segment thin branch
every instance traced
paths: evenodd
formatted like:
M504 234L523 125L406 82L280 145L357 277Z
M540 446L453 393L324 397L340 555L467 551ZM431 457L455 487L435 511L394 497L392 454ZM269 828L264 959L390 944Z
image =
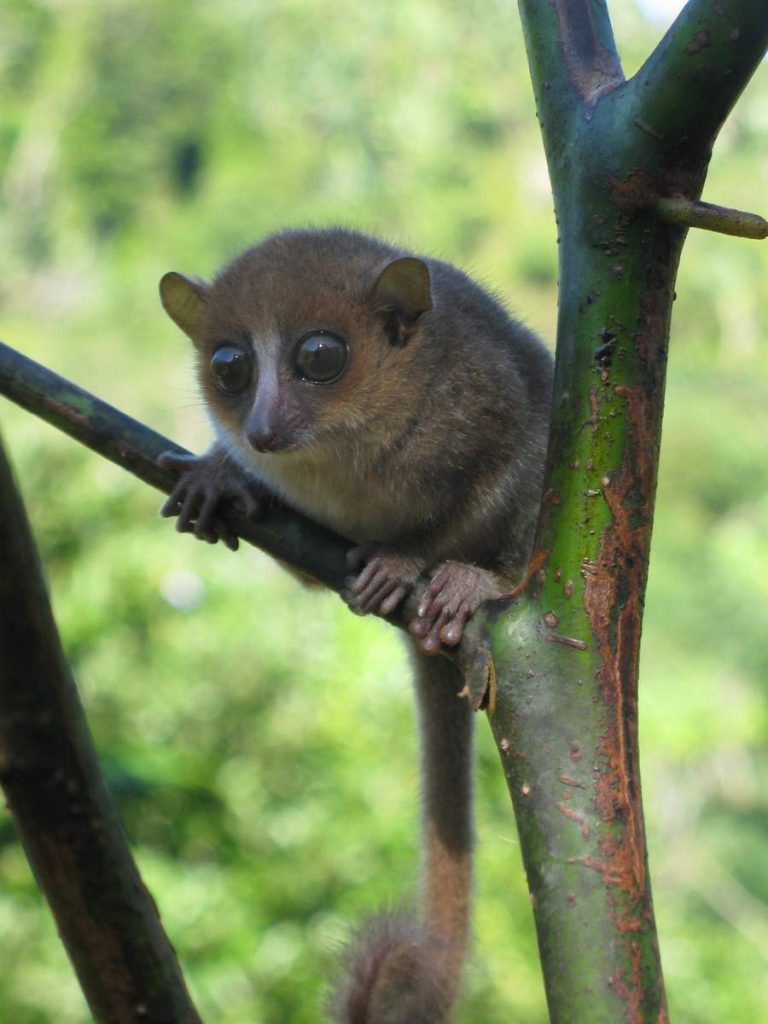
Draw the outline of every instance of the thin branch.
M182 1024L199 1024L200 1019L189 998L173 948L163 932L157 909L135 866L103 778L71 675L62 651L25 512L7 459L0 443L0 751L0 780L29 860L55 916L60 933L96 1020L113 1024L178 1022Z
M764 0L689 0L662 40L628 85L636 119L648 126L662 138L685 148L703 148L708 152L712 141L768 47L768 22Z
M734 236L758 240L768 238L768 221L759 215L698 201L693 201L680 198L666 198L658 201L656 208L661 219L670 224L685 227L692 227Z

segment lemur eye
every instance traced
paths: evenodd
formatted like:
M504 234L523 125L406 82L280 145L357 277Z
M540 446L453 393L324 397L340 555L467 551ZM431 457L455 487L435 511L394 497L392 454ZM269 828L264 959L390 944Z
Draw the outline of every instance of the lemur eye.
M295 367L299 376L308 381L319 383L332 382L341 376L346 366L348 355L347 345L342 339L331 333L324 331L315 331L301 338L295 353Z
M250 384L251 374L251 358L244 348L233 344L224 344L215 350L210 359L210 369L216 387L222 392L229 395L235 395L243 391Z

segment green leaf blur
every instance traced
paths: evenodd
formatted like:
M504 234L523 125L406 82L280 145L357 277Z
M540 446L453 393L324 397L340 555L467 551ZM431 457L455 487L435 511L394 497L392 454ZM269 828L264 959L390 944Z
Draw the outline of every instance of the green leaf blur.
M3 1L0 46L0 332L5 340L194 450L204 449L210 434L194 382L190 346L159 309L156 281L169 268L207 276L245 244L282 225L345 223L445 257L473 271L545 337L554 337L557 269L552 205L514 3L390 0L389 4L177 0ZM5 402L0 415L46 567L60 628L108 776L144 877L155 895L204 1019L219 1024L308 1024L321 1019L322 1000L348 926L379 905L409 901L417 885L417 748L404 653L393 629L351 616L335 596L303 590L264 556L197 545L156 516L160 496ZM689 236L679 279L641 678L643 778L657 913L672 1017L679 1024L750 1024L768 1013L768 348L768 245L697 233ZM479 720L476 938L460 1019L475 1024L543 1024L547 1015L510 803L484 721ZM14 955L0 958L0 1019L20 1024L80 1024L90 1017L7 817L0 818L0 933ZM764 64L721 134L704 198L766 214L768 187L768 78ZM632 4L614 2L615 27L628 74L636 69L659 35Z

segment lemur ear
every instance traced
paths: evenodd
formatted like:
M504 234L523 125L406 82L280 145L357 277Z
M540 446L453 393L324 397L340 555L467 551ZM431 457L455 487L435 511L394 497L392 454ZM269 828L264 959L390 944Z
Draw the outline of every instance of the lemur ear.
M170 317L193 341L197 341L200 335L201 320L210 288L205 282L187 277L177 272L168 272L162 278L159 285L160 295L163 306Z
M373 287L371 297L375 304L388 314L386 329L393 343L405 343L413 330L415 322L422 314L432 309L432 299L429 270L425 262L415 257L403 257L392 261L381 271Z

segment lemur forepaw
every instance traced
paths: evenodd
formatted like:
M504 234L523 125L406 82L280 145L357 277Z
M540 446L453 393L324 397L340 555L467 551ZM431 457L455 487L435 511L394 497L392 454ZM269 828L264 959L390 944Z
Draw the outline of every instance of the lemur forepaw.
M465 625L470 617L485 600L500 597L502 592L493 573L477 566L451 561L446 561L438 566L421 597L416 618L409 623L409 630L418 640L423 651L428 654L437 654L443 644L449 647L456 647L461 641Z
M169 451L159 456L157 463L161 468L175 470L179 477L170 495L159 511L162 517L177 516L176 529L180 532L192 532L199 539L215 544L220 539L231 550L236 551L240 541L217 514L222 503L226 502L247 518L256 519L261 515L268 499L268 493L257 481L249 477L234 464L221 459L190 455Z
M364 566L357 576L348 577L341 595L352 611L360 615L374 612L383 615L389 615L411 591L426 565L426 561L422 558L402 554L380 545L369 544L350 549L347 558L348 565L352 571Z

